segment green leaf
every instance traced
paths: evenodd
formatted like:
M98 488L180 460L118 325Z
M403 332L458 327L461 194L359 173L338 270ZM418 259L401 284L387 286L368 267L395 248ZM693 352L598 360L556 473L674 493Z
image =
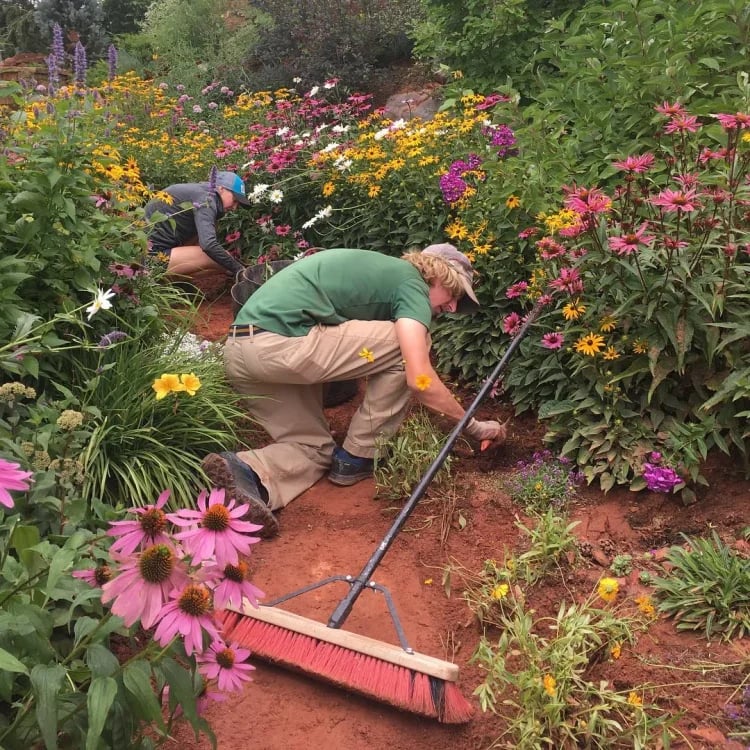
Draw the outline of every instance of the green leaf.
M36 708L35 713L38 725L47 750L57 750L57 731L58 727L57 710L57 697L63 680L66 674L65 668L58 664L50 666L38 664L32 669L30 677L33 692L36 702Z
M114 654L101 644L95 643L90 646L86 651L86 662L94 678L99 677L110 676L116 673L119 668L119 663Z
M96 750L108 715L118 689L116 681L110 677L97 677L92 680L87 695L88 722L89 722L85 746L86 750Z
M0 648L0 670L23 673L28 674L28 668L14 656L4 649Z
M198 719L196 698L191 677L189 672L172 659L167 658L162 661L161 666L167 682L170 688L170 705L180 705L187 720L194 724Z
M153 688L151 680L151 670L148 664L142 660L138 660L127 665L123 672L123 682L125 687L134 700L139 710L139 717L147 721L157 723L163 730L164 724L161 709Z

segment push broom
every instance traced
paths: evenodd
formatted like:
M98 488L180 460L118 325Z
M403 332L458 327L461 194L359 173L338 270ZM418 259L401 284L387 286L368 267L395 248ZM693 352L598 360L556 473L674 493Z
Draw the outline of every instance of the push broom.
M371 581L372 575L446 459L468 422L472 419L482 401L491 390L541 308L538 304L529 314L492 372L413 491L383 539L358 576L338 575L316 582L255 608L246 605L240 610L224 610L222 616L225 638L250 649L257 657L334 684L405 710L451 724L465 723L472 718L473 708L457 687L458 668L455 664L417 653L409 646L388 589ZM340 629L364 589L382 593L392 619L401 647ZM348 593L338 604L326 625L276 607L280 603L339 580L349 584Z

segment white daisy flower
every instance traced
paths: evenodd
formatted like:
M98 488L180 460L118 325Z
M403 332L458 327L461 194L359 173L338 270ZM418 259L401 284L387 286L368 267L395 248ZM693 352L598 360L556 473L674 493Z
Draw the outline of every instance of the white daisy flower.
M101 289L97 289L93 303L85 309L88 314L88 321L100 310L107 310L112 308L112 304L109 300L116 296L114 291L111 288L105 292Z

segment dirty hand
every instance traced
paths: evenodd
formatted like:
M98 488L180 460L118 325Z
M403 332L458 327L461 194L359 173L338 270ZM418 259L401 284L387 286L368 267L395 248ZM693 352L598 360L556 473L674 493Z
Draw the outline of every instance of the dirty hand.
M473 418L468 423L464 429L465 433L476 440L487 441L505 440L506 436L506 430L505 426L494 420L486 421L479 421Z

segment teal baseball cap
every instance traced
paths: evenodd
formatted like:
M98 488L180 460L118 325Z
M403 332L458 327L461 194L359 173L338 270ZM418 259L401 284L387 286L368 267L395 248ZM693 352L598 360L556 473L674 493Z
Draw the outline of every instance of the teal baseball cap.
M217 173L216 181L216 185L224 188L232 192L237 201L242 205L247 206L251 205L247 197L244 181L238 175L233 172L227 171L221 171Z

